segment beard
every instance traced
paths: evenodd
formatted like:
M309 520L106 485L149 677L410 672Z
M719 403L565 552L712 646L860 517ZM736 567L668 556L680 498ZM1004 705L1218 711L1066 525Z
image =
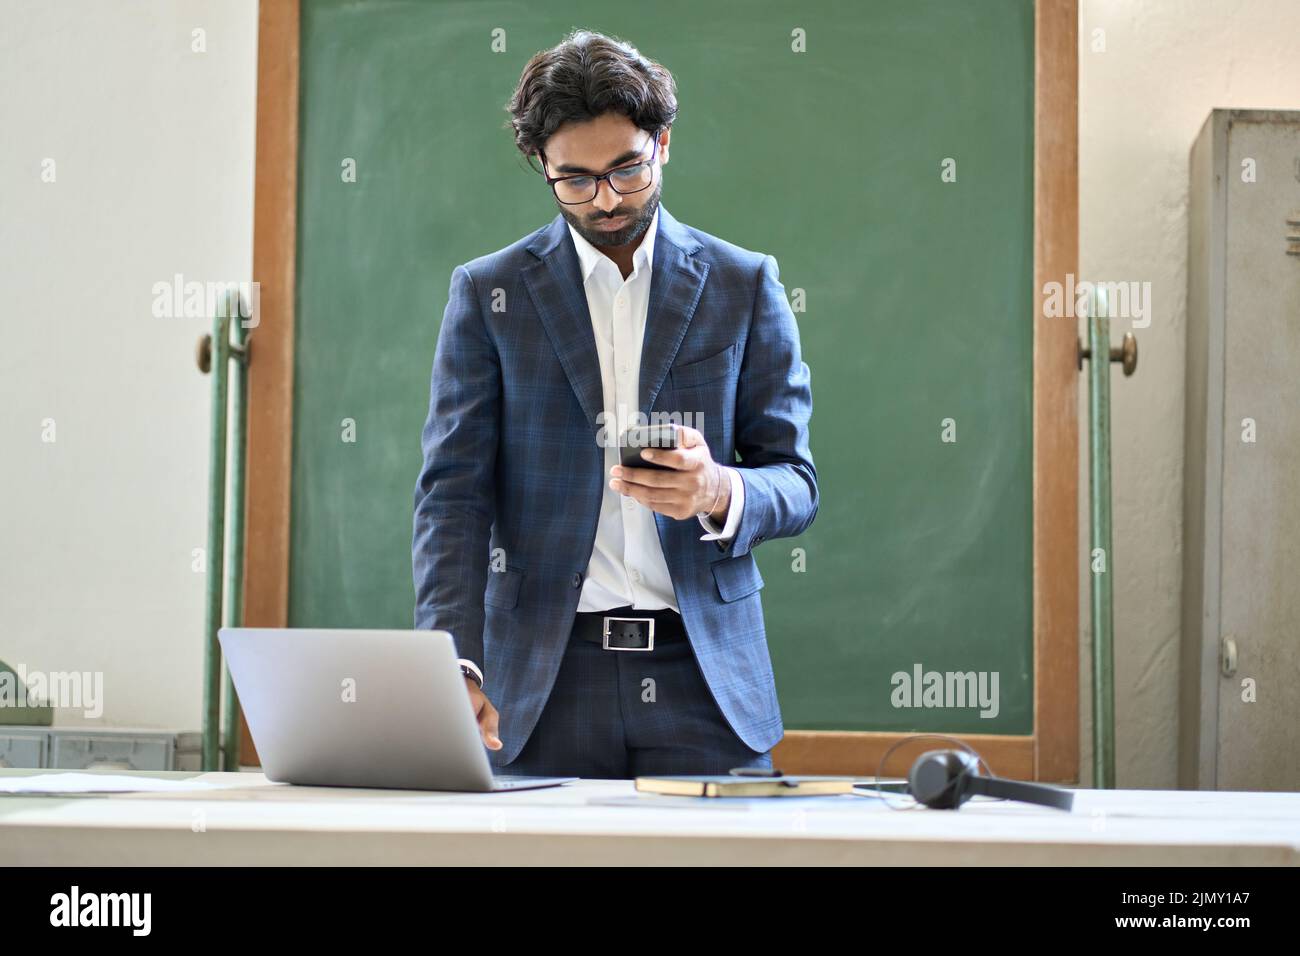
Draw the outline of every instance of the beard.
M661 177L651 189L649 196L639 209L635 210L620 206L613 218L626 215L629 220L622 228L613 231L596 229L590 224L597 219L592 216L581 217L566 206L557 202L562 216L582 237L597 248L608 248L624 246L637 240L646 232L659 206L662 183Z

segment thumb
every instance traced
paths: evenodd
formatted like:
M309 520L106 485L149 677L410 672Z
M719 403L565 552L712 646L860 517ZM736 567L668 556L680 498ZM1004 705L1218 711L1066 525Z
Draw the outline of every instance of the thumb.
M697 429L687 426L678 426L678 437L679 447L688 448L706 446L706 442L704 436Z
M482 723L487 739L488 745L495 749L499 749L504 746L499 737L499 714L495 708L487 707Z

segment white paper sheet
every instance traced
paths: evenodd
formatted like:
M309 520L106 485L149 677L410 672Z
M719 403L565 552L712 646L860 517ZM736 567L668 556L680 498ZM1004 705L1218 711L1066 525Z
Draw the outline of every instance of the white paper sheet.
M223 789L216 785L194 779L173 779L107 774L74 772L10 777L0 777L0 793L19 794L68 794L91 793L197 791Z

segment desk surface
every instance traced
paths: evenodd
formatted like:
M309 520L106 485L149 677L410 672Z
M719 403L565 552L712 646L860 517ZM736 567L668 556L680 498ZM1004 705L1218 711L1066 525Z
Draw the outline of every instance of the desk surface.
M876 798L857 796L736 801L675 798L672 806L641 805L630 780L583 780L556 789L483 794L301 787L270 783L258 772L148 775L205 780L229 788L217 791L44 797L0 795L0 865L285 865L304 864L525 865L529 864L700 865L1300 865L1300 794L1179 791L1077 791L1073 813L978 798L956 812L889 808ZM601 805L610 799L638 800L635 806ZM4 777L41 771L0 770Z

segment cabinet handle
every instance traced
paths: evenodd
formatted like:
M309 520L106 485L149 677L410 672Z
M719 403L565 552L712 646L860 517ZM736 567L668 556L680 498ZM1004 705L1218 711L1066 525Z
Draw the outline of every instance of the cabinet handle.
M1235 675L1237 667L1237 648L1235 639L1230 636L1222 638L1221 647L1221 672L1223 677L1231 677Z

